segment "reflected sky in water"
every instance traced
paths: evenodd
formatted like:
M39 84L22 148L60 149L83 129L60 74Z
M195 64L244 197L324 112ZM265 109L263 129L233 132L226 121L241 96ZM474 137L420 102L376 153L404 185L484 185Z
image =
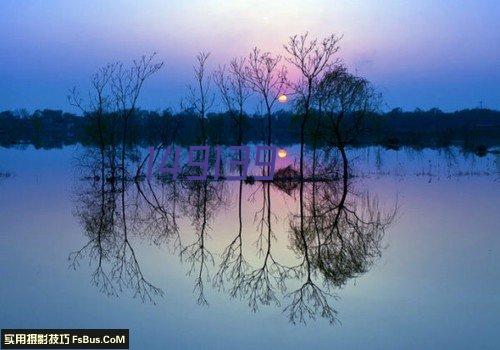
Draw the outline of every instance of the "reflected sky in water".
M382 349L419 348L494 349L500 340L497 329L500 311L500 238L498 158L493 155L485 157L465 156L458 151L390 151L373 147L349 151L353 170L352 189L359 194L368 192L383 213L390 213L397 207L396 217L387 227L380 246L381 256L376 258L365 273L360 273L332 291L339 299L330 299L330 305L336 310L339 323L332 325L320 317L303 324L291 325L284 309L288 299L280 297L281 305L260 305L257 312L252 312L247 299L231 299L226 291L215 291L207 281L204 291L208 306L198 306L194 274L188 275L189 262L182 263L172 244L155 245L149 236L131 235L130 240L144 277L165 294L153 303L133 297L135 288L123 285L118 297L106 295L91 282L97 261L83 258L76 269L71 268L70 253L77 251L88 242L82 222L82 205L84 196L92 192L91 181L84 179L80 168L74 166L84 149L38 150L0 149L0 172L9 171L13 176L0 180L0 271L3 281L0 285L1 328L131 328L131 348L151 349L170 348L259 348L263 349L315 347L365 348ZM291 245L290 224L297 209L297 193L289 195L271 186L274 235L273 256L283 264L293 265L301 254ZM227 184L228 203L215 211L207 229L207 247L214 255L215 267L209 266L211 279L216 273L221 254L238 229L238 182ZM249 264L255 267L260 263L253 244L259 235L254 218L261 200L258 184L243 186L242 230ZM187 246L198 230L187 215L179 215L179 232ZM298 284L292 280L287 286L288 292L293 291ZM127 199L138 198L132 186ZM131 204L128 209L131 214L135 207Z

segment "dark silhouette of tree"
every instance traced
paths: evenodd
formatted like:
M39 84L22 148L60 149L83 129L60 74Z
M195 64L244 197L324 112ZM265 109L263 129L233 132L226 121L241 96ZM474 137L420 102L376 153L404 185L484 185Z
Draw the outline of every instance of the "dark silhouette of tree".
M207 140L206 115L209 110L210 110L214 103L214 97L211 92L211 76L207 72L207 63L210 53L200 52L196 57L196 63L193 67L195 80L195 86L189 85L189 95L187 98L188 107L194 111L198 118L201 131L200 140L202 144L206 144Z
M319 180L295 178L298 183L288 195L303 197L296 199L303 208L290 216L289 246L298 258L297 264L285 265L278 261L273 250L276 237L271 224L275 219L268 206L271 201L271 182L265 180L250 197L254 202L259 192L263 195L257 199L262 205L255 215L259 237L256 243L258 263L250 265L242 219L245 181L239 181L237 194L238 214L234 235L223 250L218 267L212 279L212 285L220 291L227 291L230 297L246 300L251 310L258 311L261 306L273 305L282 308L292 323L306 322L320 316L335 324L339 317L332 303L336 297L335 291L351 279L366 273L380 255L383 235L395 213L383 214L376 200L363 192L356 192L350 183L352 177L347 176L348 184L338 178ZM182 173L177 181L156 175L150 179L136 178L134 182L111 176L121 164L121 155L108 149L116 159L108 164L109 155L105 155L105 175L102 179L100 152L96 149L81 158L83 188L75 195L76 211L88 240L84 247L69 256L74 266L86 255L96 267L91 282L108 295L120 295L125 289L132 290L134 295L146 301L153 301L164 293L146 279L132 243L134 238L145 239L155 245L173 247L172 252L179 254L181 260L189 265L188 275L194 276L194 291L198 305L207 305L206 289L216 257L208 246L210 227L218 212L229 205L228 191L223 181L189 181ZM194 231L194 241L181 245L181 237L189 232L180 228L176 221L179 215L190 220ZM331 169L344 166L336 162L317 171L322 177L330 174ZM134 167L128 161L125 166Z
M258 94L265 108L267 120L267 131L266 136L267 144L270 145L272 140L272 109L279 97L283 92L286 85L286 68L280 65L282 58L281 56L274 56L269 52L263 52L259 49L256 46L249 55L244 68L244 79L251 90Z
M321 111L325 114L325 126L328 128L326 133L332 135L327 141L337 147L345 147L348 143L353 142L360 134L364 119L371 113L376 111L379 105L381 96L374 89L369 82L365 79L349 73L346 66L338 65L331 70L327 72L318 85L316 98Z
M236 139L237 145L241 145L243 142L243 130L245 118L245 103L251 94L245 79L245 59L239 59L235 58L231 62L228 68L221 66L214 72L214 79L220 93L222 101L238 130Z
M334 35L331 35L320 42L316 39L310 39L307 32L305 34L290 36L288 44L284 46L288 54L287 61L299 71L300 75L299 81L295 83L291 83L294 93L298 96L297 106L298 112L301 118L300 125L300 171L301 177L304 177L304 156L305 134L307 123L310 118L316 86L325 72L339 62L339 59L335 57L339 49L338 44L341 38Z

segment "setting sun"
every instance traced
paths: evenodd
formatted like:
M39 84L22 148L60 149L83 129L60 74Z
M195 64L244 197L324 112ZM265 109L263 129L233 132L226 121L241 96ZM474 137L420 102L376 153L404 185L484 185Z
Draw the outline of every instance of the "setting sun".
M278 157L281 158L285 158L287 155L287 151L284 149L280 149L278 152Z
M287 96L285 94L281 94L278 98L278 101L281 103L285 103L287 100Z

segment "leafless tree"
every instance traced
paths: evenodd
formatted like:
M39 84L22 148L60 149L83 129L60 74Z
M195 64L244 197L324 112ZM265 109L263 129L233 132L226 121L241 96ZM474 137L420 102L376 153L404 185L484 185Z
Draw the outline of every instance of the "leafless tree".
M113 104L113 97L111 96L110 83L118 64L114 64L109 64L103 67L99 68L97 72L92 76L91 83L91 87L86 101L82 98L79 92L75 87L71 89L68 98L69 103L80 110L84 114L96 122L99 136L99 142L101 147L104 148L105 139L103 132L103 119L106 113L110 112Z
M220 66L214 73L214 79L220 93L223 102L230 116L233 120L238 130L237 145L241 145L243 141L243 132L245 112L244 107L245 103L250 95L250 91L247 83L245 79L245 58L235 58L230 62L229 69L224 66Z
M335 35L331 35L320 41L317 39L310 39L307 31L306 34L290 36L288 44L284 46L288 54L287 61L299 71L301 75L298 82L291 84L295 93L299 96L298 105L298 110L301 116L300 135L301 148L300 159L300 173L303 178L304 175L304 153L305 133L306 125L310 117L311 109L315 86L326 70L339 62L339 59L335 57L339 49L339 42L341 38Z
M247 272L250 266L244 256L243 235L243 221L242 210L243 188L243 181L239 181L238 204L238 227L237 232L234 238L226 247L222 253L221 260L218 270L213 279L213 286L219 290L223 290L229 283L229 294L231 298L243 296L245 292L244 283Z
M138 60L134 60L130 68L126 68L122 63L118 63L114 72L111 76L111 90L115 106L115 110L121 121L122 125L122 145L121 160L122 178L126 178L125 169L125 157L127 144L128 126L129 119L136 111L138 99L145 81L163 67L163 62L155 62L156 52L148 56L143 56Z
M207 74L207 63L210 53L204 52L200 52L196 57L196 63L193 67L195 80L195 86L189 85L188 87L189 91L189 95L187 99L188 107L194 110L198 117L200 122L201 132L201 140L204 145L207 140L206 128L205 121L207 112L213 105L214 101L214 97L211 93L211 79L210 74Z
M122 177L125 177L124 171L126 167L124 165L126 150L128 127L128 122L130 118L136 111L138 99L145 81L163 67L163 62L155 62L156 52L148 56L143 56L139 59L133 61L130 68L126 68L123 63L117 63L109 64L101 68L92 76L90 88L87 99L82 97L76 88L72 88L68 97L70 104L78 108L87 116L96 123L100 149L104 152L107 143L115 144L115 129L118 124L122 127L121 134L122 147L121 158ZM111 123L104 125L106 116L112 116Z
M85 116L91 120L91 126L96 127L97 131L99 150L101 153L100 158L102 162L100 168L102 172L100 177L104 179L105 161L106 163L105 154L112 156L112 153L106 152L107 145L112 142L114 132L105 125L105 117L112 110L113 104L113 98L111 91L110 83L113 75L116 69L117 63L109 64L103 67L99 68L97 72L91 77L91 87L88 92L88 96L86 100L82 97L76 87L73 87L67 97L70 104L80 110Z
M278 98L282 93L286 85L286 76L287 72L285 66L281 65L282 57L273 55L269 52L263 52L259 49L256 46L249 55L244 68L244 78L251 90L258 94L265 107L267 118L267 144L270 145L272 140L272 109Z
M214 79L219 90L223 102L229 114L238 130L237 139L237 145L243 144L243 131L245 116L244 106L251 92L245 79L245 58L240 59L236 58L231 61L228 70L225 66L221 66L214 72ZM223 289L226 283L231 283L229 293L232 298L242 294L244 277L249 265L243 255L243 224L242 211L243 181L239 181L238 204L238 227L236 236L225 249L222 254L222 259L217 272L214 277L213 282L214 286L220 290ZM242 152L239 150L238 159L242 160ZM242 168L240 165L239 169L240 177L242 174Z

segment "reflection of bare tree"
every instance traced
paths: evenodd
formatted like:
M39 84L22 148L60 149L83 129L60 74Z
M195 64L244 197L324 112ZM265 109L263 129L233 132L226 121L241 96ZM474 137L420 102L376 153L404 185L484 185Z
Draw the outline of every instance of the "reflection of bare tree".
M280 303L277 293L285 291L285 281L288 276L289 268L278 262L274 256L272 251L273 243L276 239L272 227L273 216L271 208L271 182L263 182L261 187L262 191L262 206L255 214L255 219L257 223L258 237L255 243L258 257L262 260L261 264L255 268L250 268L244 277L240 282L240 288L244 293L250 307L253 311L257 311L260 305L268 305L273 304L279 307Z
M277 259L276 249L278 238L273 231L274 214L271 209L273 193L281 189L264 180L250 198L261 205L255 215L258 236L255 243L258 262L251 264L243 224L244 180L237 183L237 197L238 217L234 227L235 232L221 253L220 262L213 276L212 285L220 291L226 291L230 297L245 299L254 312L264 305L282 306L291 323L298 323L321 317L333 323L338 322L338 315L332 303L336 297L335 290L343 286L351 279L366 273L381 254L381 243L386 228L392 221L395 213L383 214L378 202L364 192L354 191L353 178L336 169L350 166L341 162L334 162L312 172L320 175L313 179L294 179L298 182L290 194L297 197L299 208L290 218L289 245L297 257L297 262L285 265ZM91 280L101 291L111 295L118 295L125 289L130 289L143 300L153 300L163 292L145 279L132 242L136 236L146 239L157 246L166 245L172 247L189 266L189 275L194 276L194 292L199 305L207 305L206 290L216 258L208 243L211 226L218 211L228 205L228 188L224 182L211 179L200 181L188 181L186 175L192 174L193 169L185 168L177 181L158 176L147 180L137 175L134 181L112 176L122 157L115 151L116 162L108 162L110 158L106 153L105 170L101 169L100 151L96 150L81 159L87 175L86 188L79 192L77 211L88 241L81 250L71 254L70 258L75 266L86 255L96 267ZM186 244L190 237L180 237L188 233L180 230L177 220L181 215L190 221L194 230L192 241ZM343 175L324 181L333 171Z
M242 209L243 187L243 181L240 181L238 191L238 226L237 233L234 238L226 247L222 253L221 260L218 270L214 277L213 282L214 286L220 291L224 289L226 283L230 283L229 294L232 297L240 297L244 292L244 283L246 272L248 271L249 265L247 261L245 260L243 252L243 226Z
M175 251L179 250L182 246L182 244L177 221L178 215L179 186L175 181L171 181L160 177L157 181L152 180L140 181L136 179L135 183L137 190L138 204L137 202L138 211L137 220L140 227L138 231L143 237L148 239L154 244L158 246L165 244L172 245Z
M320 288L313 280L313 270L312 266L313 262L311 239L319 233L311 229L306 223L304 197L304 188L305 184L301 180L299 188L299 202L300 210L298 218L298 224L293 221L290 223L292 234L292 245L302 255L302 261L295 267L296 275L300 278L305 278L305 282L296 290L288 294L292 300L285 310L288 315L289 319L292 323L301 322L305 322L305 318L314 318L318 311L321 316L326 318L332 323L336 321L336 311L330 307L327 297L330 296ZM317 185L314 182L313 186Z
M318 315L334 323L338 320L336 310L331 307L328 300L335 297L331 292L333 288L342 286L349 280L367 272L375 260L381 253L381 242L386 228L393 220L395 213L382 214L378 202L370 197L368 193L358 196L352 191L348 173L341 181L319 182L305 183L300 183L300 214L292 217L290 224L292 247L301 258L301 262L296 268L296 275L304 280L301 287L287 295L292 299L285 309L291 322L304 322L309 318L313 319ZM347 164L343 163L343 168L347 168ZM323 284L323 289L318 285Z
M347 202L336 208L336 213L322 213L326 218L319 218L329 223L334 214L334 224L321 224L326 231L323 243L319 245L315 259L315 265L327 279L328 282L335 286L341 286L348 280L365 273L381 253L380 246L386 228L393 220L395 212L384 215L380 213L379 204L377 200L370 197L369 193L365 193L355 202ZM326 202L325 206L331 205Z
M163 295L162 291L147 280L143 273L130 237L128 222L133 220L137 217L135 213L128 212L130 207L137 207L127 205L129 199L127 195L129 181L123 178L118 182L115 176L119 155L115 150L108 150L104 152L91 150L81 157L81 170L85 176L82 182L86 186L76 191L77 199L76 215L79 217L88 240L81 249L70 254L69 258L72 266L76 268L84 257L88 257L90 265L97 264L92 276L92 282L100 291L109 295L119 295L125 289L132 289L134 297L138 297L142 300L154 302L156 297ZM98 157L103 154L106 160L113 159L110 163ZM104 177L95 176L96 173L104 174ZM108 153L114 154L112 158ZM99 168L104 164L104 169Z
M208 305L204 292L204 281L209 279L209 266L214 264L213 254L208 249L206 242L208 238L209 225L215 214L226 201L223 182L216 182L208 180L200 181L188 181L184 182L184 189L185 193L182 208L185 215L191 219L195 230L195 241L183 248L180 253L181 259L190 264L189 274L196 274L194 291L198 294L197 301L199 305Z
M100 178L96 178L95 171L98 169L91 169L94 174L90 179L94 179L97 181L89 180L90 188L81 192L78 199L79 203L76 214L79 217L88 241L81 249L70 254L69 259L73 267L76 268L80 260L84 255L88 255L91 263L95 259L97 265L92 277L92 283L98 287L100 291L110 295L116 295L116 290L109 274L106 270L104 265L110 262L113 256L117 243L116 241L117 237L115 230L116 200L116 196L117 192L114 187L114 181L106 181L104 176ZM88 151L90 158L94 159L93 151ZM101 158L101 164L105 160Z
M212 280L215 289L228 292L229 296L246 300L251 310L256 311L263 305L281 306L285 299L284 311L292 323L299 323L322 316L334 324L338 319L337 310L330 304L336 298L335 289L342 287L351 279L366 273L381 254L381 243L386 228L392 221L395 213L383 214L377 201L364 192L355 192L351 177L347 174L341 178L322 181L296 180L299 184L294 187L300 209L290 217L290 246L297 256L297 263L289 265L281 264L273 250L277 238L273 230L273 223L271 182L262 182L252 195L255 202L261 204L255 215L258 235L255 243L258 260L257 264L250 264L244 243L245 237L243 222L244 180L237 185L238 219L235 225L235 233L222 252L220 262ZM79 192L76 214L80 219L88 241L80 250L71 254L70 258L74 267L86 255L96 267L91 280L101 291L110 295L119 295L125 289L130 289L143 300L152 301L163 292L145 278L132 242L132 236L144 237L154 244L171 246L189 266L189 274L194 276L194 292L199 305L207 305L206 289L216 257L208 246L210 226L219 210L228 204L226 185L221 180L190 181L186 179L186 168L177 182L159 176L147 181L139 176L133 181L113 176L121 158L118 152L113 152L116 162L105 153L106 160L103 164L97 149L82 157L82 165L86 172L85 188ZM179 215L189 219L194 229L194 238L189 244L181 244L181 234L177 220ZM320 178L331 172L333 167L348 165L341 162L319 169ZM104 172L99 167L105 164Z

